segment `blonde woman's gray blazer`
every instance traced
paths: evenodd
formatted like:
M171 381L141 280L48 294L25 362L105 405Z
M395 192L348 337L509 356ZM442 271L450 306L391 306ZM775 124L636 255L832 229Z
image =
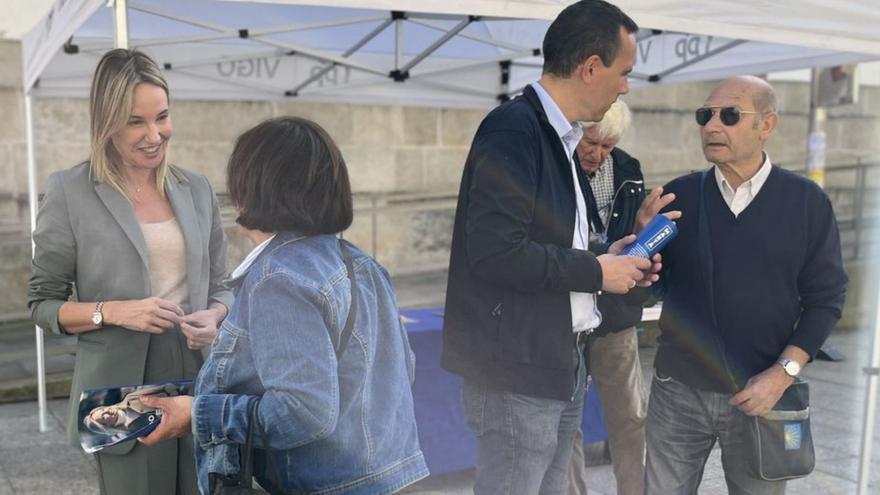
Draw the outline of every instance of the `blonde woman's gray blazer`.
M51 175L39 209L34 236L35 249L28 295L28 302L34 322L44 329L60 334L64 333L58 322L58 308L75 293L79 302L144 299L151 296L149 261L145 240L131 204L126 198L107 184L97 182L91 177L88 162ZM207 177L172 167L167 194L185 240L188 296L192 312L205 309L210 302L217 301L231 308L233 294L222 284L226 275L227 249L217 200ZM77 446L78 400L82 389L143 383L150 334L113 326L106 326L97 330L79 334L67 427L69 440ZM112 449L112 453L125 453L133 447L133 441Z

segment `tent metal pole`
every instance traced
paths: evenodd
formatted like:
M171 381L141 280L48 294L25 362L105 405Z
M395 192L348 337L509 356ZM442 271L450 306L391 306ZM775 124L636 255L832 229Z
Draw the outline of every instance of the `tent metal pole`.
M524 58L534 56L534 49L515 53L509 53L474 61L461 63L451 63L450 65L415 71L411 72L411 77L433 75L458 71L470 69L484 65L495 64L505 61L511 61L511 65L517 65L512 61L518 58ZM539 64L535 68L540 68L543 66Z
M345 58L349 57L381 33L394 21L390 18L387 18L379 25L350 48L344 52L341 56ZM296 94L302 89L321 78L328 72L338 65L334 63L330 63L321 69L290 91L292 94Z
M24 96L26 128L26 145L29 211L31 232L32 258L34 254L35 245L33 239L33 234L36 228L37 200L36 174L35 165L33 122L32 111L32 98L29 91L26 91ZM37 383L39 432L49 432L48 422L45 362L44 333L40 326L35 326L35 337L37 360Z
M468 33L458 33L459 37L514 51L525 51L527 48L523 46L492 39L487 37ZM444 32L448 30L448 27L435 23L416 18L408 18L407 20L411 23ZM485 21L490 21L495 19L482 19Z
M489 14L473 14L469 8L467 12L445 13L433 13L427 12L407 11L407 19L415 19L441 21L453 21L461 19L462 16L475 15L479 17L481 21L512 21L519 22L525 19L533 19L537 20L542 19L533 15L517 16L500 16ZM550 3L560 3L564 2L571 3L571 0L537 0ZM548 21L550 20L559 12L555 12L550 16L543 19Z
M129 48L128 24L127 9L127 0L115 0L114 5L114 12L113 16L114 22L114 42L116 48Z
M257 36L295 32L328 28L386 20L387 16L378 16L374 15L347 19L339 21L289 25L281 26L272 28L248 30L248 36ZM241 30L235 29L228 29L216 34L208 34L174 37L146 40L137 42L139 47L166 45L241 38ZM130 5L131 10L140 10L152 14L152 12L146 11ZM81 48L90 46L80 44ZM161 17L170 18L166 15Z
M411 59L406 65L399 69L401 73L406 73L415 66L455 36L473 22L474 18L470 17L463 20L447 32L423 51Z
M874 327L872 353L870 360L870 366L864 370L867 375L866 399L862 432L862 441L860 453L860 463L857 490L857 495L867 495L869 482L873 439L878 397L878 381L880 381L880 347L880 294L876 303L877 314Z
M260 35L251 34L246 38L257 43L276 47L295 52L299 55L326 62L336 62L337 64L377 75L387 75L387 70L382 70L356 63L350 60L314 49L292 43L283 42ZM139 11L185 23L190 25L212 30L220 33L232 30L227 26L221 25L178 15L152 8L148 8L138 3L132 6Z
M403 35L404 37L403 28L403 19L396 19L395 22L395 47L394 70L399 70L403 59Z
M191 17L187 17L165 11L151 7L144 6L136 2L131 2L131 8L138 11L180 22L200 27L218 32L224 32L233 29L226 26L208 22L200 19L196 19Z

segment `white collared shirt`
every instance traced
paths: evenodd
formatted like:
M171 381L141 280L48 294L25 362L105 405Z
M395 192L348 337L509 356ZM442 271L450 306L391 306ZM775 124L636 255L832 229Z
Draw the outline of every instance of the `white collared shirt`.
M724 200L736 218L753 201L766 181L772 168L768 153L764 153L764 161L760 169L747 181L743 183L735 190L731 187L718 166L714 167L715 179Z
M243 275L255 260L259 254L263 251L277 234L273 234L269 238L263 241L252 250L232 273L229 279L235 279Z
M583 130L578 123L573 124L567 120L556 103L539 82L531 84L539 99L550 123L558 134L567 154L570 166L576 202L576 213L572 249L588 250L589 229L586 202L577 179L576 165L573 158L576 148L583 135ZM573 332L590 331L598 327L601 322L601 316L596 305L596 295L592 293L576 292L570 292L570 301L572 316L572 328Z

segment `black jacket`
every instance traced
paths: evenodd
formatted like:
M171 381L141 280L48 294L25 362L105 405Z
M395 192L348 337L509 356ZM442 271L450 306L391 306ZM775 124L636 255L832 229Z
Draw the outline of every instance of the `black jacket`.
M616 146L611 152L613 167L614 189L615 193L612 206L609 213L606 231L608 244L600 245L590 244L590 250L597 254L602 254L606 252L609 244L633 232L635 224L636 214L645 197L644 180L639 161ZM624 330L635 325L641 321L642 307L651 294L650 289L644 288L635 288L625 295L604 293L599 296L597 303L602 316L602 322L595 332L597 336Z
M564 147L548 119L534 90L527 86L522 95L496 108L480 123L464 168L453 232L443 334L442 366L448 370L497 389L539 397L569 400L575 387L574 335L572 327L569 291L598 292L603 282L600 266L593 253L572 249L576 208L570 165Z

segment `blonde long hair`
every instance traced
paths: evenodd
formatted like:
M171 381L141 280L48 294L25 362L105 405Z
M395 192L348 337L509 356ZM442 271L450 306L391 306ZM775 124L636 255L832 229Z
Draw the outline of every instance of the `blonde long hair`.
M136 85L143 82L155 85L163 89L170 102L168 85L156 62L147 55L139 51L119 48L111 50L104 54L97 66L92 81L90 96L90 169L93 179L107 184L127 198L121 166L121 157L112 142L112 137L127 125L133 106L133 94ZM156 173L156 183L158 191L164 196L169 168L166 153Z

